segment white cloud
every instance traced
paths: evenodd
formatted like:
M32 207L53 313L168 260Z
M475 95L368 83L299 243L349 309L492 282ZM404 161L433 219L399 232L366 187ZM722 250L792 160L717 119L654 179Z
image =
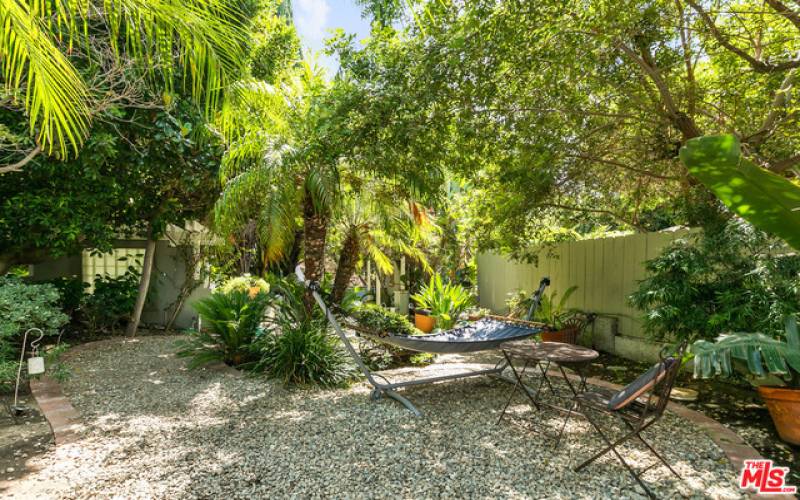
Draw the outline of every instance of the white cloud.
M295 22L300 35L305 38L310 42L321 42L327 35L326 31L330 6L326 0L295 0Z

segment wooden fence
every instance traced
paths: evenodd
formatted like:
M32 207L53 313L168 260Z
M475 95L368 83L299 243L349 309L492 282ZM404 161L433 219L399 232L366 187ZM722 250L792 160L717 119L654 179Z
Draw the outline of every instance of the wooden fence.
M507 310L505 303L516 291L522 289L529 292L537 286L541 277L548 276L552 280L549 291L556 291L560 295L573 284L578 287L567 303L568 307L600 314L601 318L592 332L596 346L632 359L645 360L655 358L658 348L644 338L640 319L641 313L628 304L627 298L637 287L638 282L645 277L644 262L657 256L663 248L673 240L688 236L689 230L680 229L563 243L541 250L537 264L516 263L505 256L490 253L478 255L478 285L480 305L501 313Z

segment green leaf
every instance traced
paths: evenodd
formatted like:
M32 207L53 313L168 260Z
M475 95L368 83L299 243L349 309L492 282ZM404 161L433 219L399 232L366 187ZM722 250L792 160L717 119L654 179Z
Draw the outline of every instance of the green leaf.
M797 321L795 315L788 315L785 319L785 331L788 345L796 349L800 350L800 335L798 334Z
M800 188L785 178L760 168L750 161L742 157L738 139L732 135L702 137L689 140L680 152L680 158L691 174L707 187L727 206L737 214L758 228L780 237L795 249L800 249Z

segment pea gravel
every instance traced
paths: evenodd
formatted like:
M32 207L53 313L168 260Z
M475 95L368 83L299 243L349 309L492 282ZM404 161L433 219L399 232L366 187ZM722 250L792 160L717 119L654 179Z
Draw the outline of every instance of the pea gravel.
M557 429L562 417L554 413L532 413L518 397L507 420L495 425L511 385L484 377L415 389L407 393L426 415L418 419L393 400L370 401L366 383L339 390L286 389L274 381L239 375L226 370L186 370L183 360L174 358L176 336L113 340L90 345L71 354L72 377L63 388L87 425L78 441L47 453L32 466L38 469L3 494L18 498L362 498L645 498L623 467L610 456L576 474L570 468L602 445L583 420L573 419L567 428L567 441L557 450L537 429ZM662 467L649 470L643 478L661 498L740 498L733 471L722 453L705 434L672 414L646 434L685 479L679 482ZM624 447L626 457L643 468L654 460L639 447ZM439 363L425 370L440 372L462 368L458 363ZM398 370L395 376L408 377L412 370Z

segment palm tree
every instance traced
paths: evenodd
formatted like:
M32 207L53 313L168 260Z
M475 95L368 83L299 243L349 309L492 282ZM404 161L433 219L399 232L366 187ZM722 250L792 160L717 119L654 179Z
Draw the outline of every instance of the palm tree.
M1 173L20 169L41 152L63 158L71 153L76 154L87 136L97 108L107 96L108 89L93 88L97 79L90 74L110 62L117 70L120 65L151 80L159 78L169 90L174 81L185 81L193 97L203 97L209 110L217 104L220 92L238 71L244 58L245 34L241 15L231 2L212 0L67 0L51 1L29 0L0 0L0 70L4 86L12 104L27 113L30 133L37 145L18 163L0 167ZM120 79L124 73L117 71L112 74Z
M408 200L404 202L394 199L387 193L381 193L379 184L373 182L356 193L344 193L338 206L335 227L342 236L342 242L332 290L332 299L334 303L340 303L344 296L349 283L363 254L375 264L377 269L387 275L395 270L388 253L401 253L417 261L427 269L431 269L424 255L417 245L430 236L434 227L425 213L414 201Z
M255 219L264 263L279 262L294 240L298 219L302 220L305 273L309 280L320 280L323 276L325 247L330 216L338 191L338 165L336 156L324 147L320 132L326 130L327 108L318 102L327 87L323 72L311 61L306 60L287 78L275 85L256 80L239 82L234 87L229 104L224 107L220 117L220 126L230 143L222 164L223 192L215 208L216 227L227 234L251 219ZM312 306L309 295L307 305Z

